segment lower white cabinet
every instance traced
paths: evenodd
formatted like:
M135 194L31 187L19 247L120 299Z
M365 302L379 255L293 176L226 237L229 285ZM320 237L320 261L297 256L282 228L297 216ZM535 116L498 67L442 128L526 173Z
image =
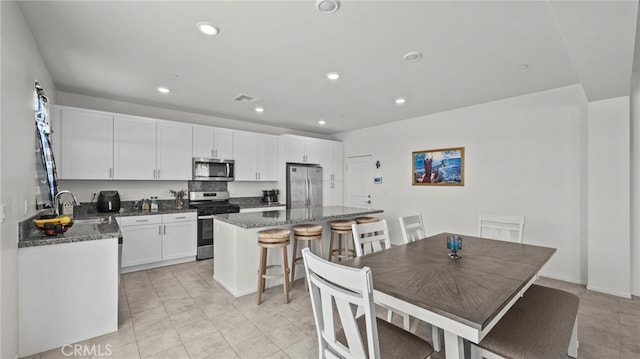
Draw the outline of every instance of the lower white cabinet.
M118 221L123 238L122 253L122 267L124 272L129 271L148 268L177 263L176 260L188 261L195 258L197 247L197 214L193 212L169 214L119 217Z
M246 208L242 208L240 209L240 213L248 213L259 212L272 211L285 210L287 206L281 205L283 206L274 206L260 207Z

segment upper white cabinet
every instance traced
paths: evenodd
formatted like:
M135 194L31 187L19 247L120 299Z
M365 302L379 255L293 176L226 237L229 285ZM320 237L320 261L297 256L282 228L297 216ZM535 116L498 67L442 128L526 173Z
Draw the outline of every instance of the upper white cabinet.
M323 181L334 181L341 182L343 177L342 143L338 141L324 140L320 140L320 164L323 168Z
M114 179L137 180L189 180L191 176L191 168L192 134L191 125L175 122L158 120L146 118L129 116L114 116Z
M320 162L320 145L319 140L300 136L290 135L284 135L280 137L284 142L284 154L285 162L302 163L316 164Z
M156 167L156 120L147 118L123 116L114 116L114 179L137 180L153 180L157 178Z
M193 157L227 159L234 159L233 146L234 131L226 129L217 128L208 126L193 125Z
M191 179L192 171L192 126L187 124L176 122L158 120L156 126L156 179L163 180L187 180Z
M52 146L57 147L59 156L56 159L59 179L113 179L113 115L103 112L61 107L59 107L56 118L57 124L53 124L58 134L54 137L60 141Z
M278 142L276 136L242 131L235 131L233 140L234 146L235 168L235 181L277 181Z

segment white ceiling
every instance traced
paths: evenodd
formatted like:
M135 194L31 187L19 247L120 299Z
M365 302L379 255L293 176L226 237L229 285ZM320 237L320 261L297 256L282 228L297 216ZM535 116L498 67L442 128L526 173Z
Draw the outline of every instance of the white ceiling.
M628 94L636 39L637 1L344 1L334 14L319 13L313 0L300 1L149 1L127 2L101 1L24 1L20 6L58 90L325 134L329 134L376 125L523 94L581 83L589 100L595 100ZM206 20L220 28L219 36L208 37L197 31L195 23ZM239 103L232 100L241 93L262 99L256 104ZM402 56L409 51L421 51L424 55L420 62L406 62ZM343 75L339 81L330 81L324 76L333 70ZM163 96L154 89L160 85L170 86L172 93ZM393 103L398 96L408 100L402 107ZM266 111L258 114L252 109L258 104ZM323 127L316 122L321 119L327 120ZM528 64L528 70L519 69L521 64Z

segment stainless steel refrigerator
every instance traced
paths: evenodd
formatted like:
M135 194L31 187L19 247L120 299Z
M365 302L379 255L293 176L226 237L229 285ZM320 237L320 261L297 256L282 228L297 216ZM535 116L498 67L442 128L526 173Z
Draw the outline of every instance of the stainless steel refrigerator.
M287 208L305 208L322 207L322 168L318 165L287 164L287 175L286 180L287 187L286 200Z

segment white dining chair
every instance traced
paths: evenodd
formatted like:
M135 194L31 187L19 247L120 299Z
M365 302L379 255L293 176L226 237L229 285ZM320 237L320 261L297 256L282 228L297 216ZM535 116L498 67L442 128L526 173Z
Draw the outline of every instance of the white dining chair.
M385 249L389 249L391 246L388 227L386 220L379 220L381 221L357 224L352 224L352 230L356 252L356 256L359 257L366 254L376 252Z
M425 231L421 214L407 216L403 217L399 217L399 219L403 241L406 244L420 239L425 238Z
M425 238L426 234L421 214L411 215L412 216L399 217L399 219L403 241L405 244ZM440 328L431 324L432 340L435 351L440 352L441 342L443 337L440 332ZM416 333L417 328L421 321L415 318L410 317L409 320L411 323L410 330L412 333Z
M522 243L525 220L525 216L511 216L488 214L480 213L479 222L479 237L484 238L502 240L520 243Z
M302 252L317 334L320 358L429 358L433 351L432 345L413 334L376 317L373 296L373 284L371 271L367 266L361 269L348 267L327 261L315 255L305 248ZM363 313L358 318L356 313Z

